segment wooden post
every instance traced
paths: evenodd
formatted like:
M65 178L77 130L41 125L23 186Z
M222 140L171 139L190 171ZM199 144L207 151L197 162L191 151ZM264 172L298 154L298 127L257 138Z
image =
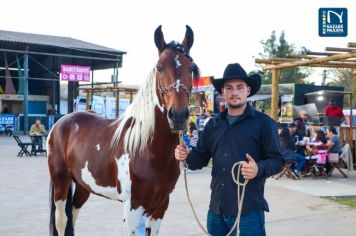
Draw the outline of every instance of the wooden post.
M276 69L273 69L272 72L272 87L271 106L271 117L276 121L278 121L278 111L279 93L279 75L280 70Z
M118 118L119 116L119 99L120 91L118 90L115 91L116 104L115 117Z
M88 89L86 95L86 111L90 110L89 109L89 105L90 101L91 93Z

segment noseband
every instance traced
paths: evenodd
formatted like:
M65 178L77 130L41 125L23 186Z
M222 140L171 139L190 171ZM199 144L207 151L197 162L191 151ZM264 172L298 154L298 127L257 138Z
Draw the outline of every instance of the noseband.
M181 88L188 96L190 93L190 92L188 88L185 84L181 83L180 79L179 79L174 82L174 83L164 87L159 86L159 91L161 95L162 95L174 89L178 92L179 92ZM172 49L181 53L190 61L193 63L193 70L197 70L195 69L197 68L192 58L189 54L189 51L181 44L177 42L173 41L168 44L167 44L165 49L167 48Z
M172 89L176 89L177 92L179 92L180 88L189 95L190 93L190 92L187 87L187 86L181 83L180 82L179 78L176 82L165 87L161 87L159 88L159 92L162 94L166 93L172 90Z

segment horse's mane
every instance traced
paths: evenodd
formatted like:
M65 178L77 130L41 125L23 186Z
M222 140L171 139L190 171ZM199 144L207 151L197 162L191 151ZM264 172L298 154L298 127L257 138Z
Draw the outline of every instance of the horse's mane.
M156 80L155 82L156 69L154 68L149 75L143 87L139 91L136 96L134 100L127 108L123 117L118 120L120 122L113 136L111 143L112 147L115 147L118 143L126 125L130 125L129 126L124 137L124 149L126 153L133 153L138 150L142 151L146 146L148 144L149 140L153 133L155 125L155 107L158 106L162 109L157 96L156 91Z

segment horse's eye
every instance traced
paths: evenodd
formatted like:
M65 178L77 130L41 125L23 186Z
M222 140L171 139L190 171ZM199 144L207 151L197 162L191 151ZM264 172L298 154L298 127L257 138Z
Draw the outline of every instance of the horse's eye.
M156 68L157 71L161 73L163 70L161 66L159 65L157 65Z

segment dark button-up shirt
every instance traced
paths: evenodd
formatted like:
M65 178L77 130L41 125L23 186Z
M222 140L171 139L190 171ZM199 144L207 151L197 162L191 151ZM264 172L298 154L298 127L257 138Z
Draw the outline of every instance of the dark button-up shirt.
M246 154L250 154L256 162L258 167L258 172L256 178L250 180L246 186L245 195L243 205L242 214L258 210L269 211L268 205L264 197L264 187L266 178L278 173L282 170L283 162L276 123L268 116L263 113L256 111L248 104L243 114L230 126L226 118L227 109L218 116L210 119L201 134L197 147L192 149L187 159L188 168L194 170L206 166L211 158L213 163L212 172L210 210L217 214L222 214L226 216L237 215L237 186L233 181L231 174L231 170L234 163L241 161L247 161ZM240 181L244 180L240 177Z

